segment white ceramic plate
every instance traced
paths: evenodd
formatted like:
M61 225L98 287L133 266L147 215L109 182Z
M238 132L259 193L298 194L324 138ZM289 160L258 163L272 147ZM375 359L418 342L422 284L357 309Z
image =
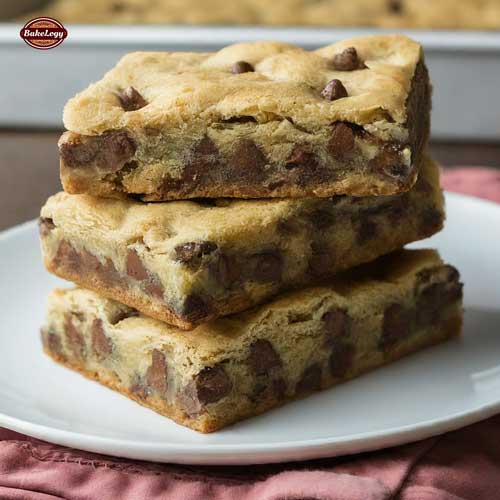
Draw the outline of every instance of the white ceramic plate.
M417 354L337 387L210 435L202 435L184 428L50 361L41 351L38 330L42 320L45 300L50 288L64 283L45 272L41 264L36 226L34 221L0 234L0 301L2 314L0 324L0 425L55 443L111 455L154 461L199 464L247 464L308 459L360 452L422 439L478 421L500 411L500 206L459 195L447 195L448 219L446 229L439 235L418 245L438 247L445 259L459 268L465 283L466 320L463 339L450 342Z

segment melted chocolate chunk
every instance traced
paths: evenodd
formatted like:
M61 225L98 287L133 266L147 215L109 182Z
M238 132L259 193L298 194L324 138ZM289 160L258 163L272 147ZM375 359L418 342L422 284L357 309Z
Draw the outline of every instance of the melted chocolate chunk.
M202 321L206 321L212 315L213 311L211 306L205 299L200 296L196 294L188 295L184 302L180 315L181 318L192 323L197 323Z
M177 397L187 414L191 416L195 416L202 412L204 406L217 402L229 395L232 389L232 383L221 364L216 366L206 368L196 375L192 381L183 389L179 392Z
M250 353L247 359L250 366L256 375L261 375L265 374L274 368L282 366L281 358L269 341L262 339L254 341L250 346Z
M61 356L62 350L62 345L60 337L55 333L49 330L49 331L42 330L41 335L43 345L45 349L51 353Z
M412 167L405 165L397 145L390 146L387 146L379 152L379 154L368 162L368 167L377 173L391 178L397 180L406 178L410 174Z
M335 308L326 312L322 315L322 319L325 336L325 345L332 346L340 338L345 338L349 336L351 327L351 319L346 310L342 308Z
M151 364L147 370L146 375L146 382L149 387L158 394L163 397L166 397L167 389L167 381L168 369L165 357L163 353L157 349L153 349L151 356Z
M102 264L100 270L100 275L102 279L106 284L110 285L118 285L122 286L123 280L120 274L117 270L114 264L110 258L106 258L104 266Z
M283 265L283 258L279 250L270 250L248 256L248 275L249 279L259 283L277 282L281 280Z
M118 94L119 101L122 107L126 112L133 111L140 109L144 107L149 103L145 100L142 96L134 87L130 86Z
M257 183L263 181L265 176L265 167L267 163L266 157L262 151L252 140L246 139L241 139L238 143L234 150L228 159L223 181L225 180L240 183Z
M137 375L135 375L131 384L129 390L133 395L139 399L141 399L145 400L149 396L149 392L143 380Z
M186 163L181 179L165 179L164 190L175 189L181 189L186 182L193 183L197 186L201 186L208 183L212 182L214 179L215 172L213 167L217 166L221 167L223 163L219 155L218 149L214 142L209 137L205 135L194 147Z
M351 71L359 69L365 69L366 67L364 63L359 59L356 49L353 47L349 47L340 53L336 54L333 58L333 66L335 70L342 71Z
M255 72L254 68L251 64L246 61L238 61L233 64L231 71L234 74L239 74L249 72Z
M238 266L234 258L220 252L216 257L209 265L209 271L219 286L228 289L239 280L239 271Z
M83 136L79 137L78 141L70 142L65 142L60 145L59 150L63 162L66 167L74 168L93 166L111 172L115 172L119 170L134 157L136 146L133 140L124 131L116 130L106 132L98 136Z
M54 223L52 218L48 218L40 217L38 220L39 233L42 238L47 237L54 228L56 227Z
M217 249L217 245L210 241L204 241L200 242L189 242L178 245L174 248L175 256L175 260L176 260L194 269L198 268L204 255L210 254Z
M307 168L314 168L317 163L317 159L313 152L309 150L308 146L296 145L293 149L289 157L285 163L285 168L289 170L300 168L302 169Z
M152 296L156 297L160 299L163 299L164 295L164 289L161 283L160 283L156 277L150 276L146 282L145 283L145 289L148 294Z
M373 221L362 219L358 226L357 233L357 243L361 245L375 238L377 234L377 224Z
M129 249L128 254L127 252L126 269L127 275L139 281L147 280L149 276L148 272L143 263L141 259L135 249Z
M451 305L460 301L463 295L463 287L462 283L458 282L458 272L450 266L449 267L454 271L447 282L435 283L423 288L417 297L417 325L422 326L428 325L438 321L440 317L442 310Z
M412 331L414 316L415 314L413 310L397 303L393 303L385 309L383 321L382 332L379 342L379 347L382 351L392 347L400 341L410 336Z
M70 272L75 273L80 271L80 257L78 253L72 246L72 245L65 240L61 240L56 254L54 258L54 261L57 267L62 267L68 269Z
M443 214L438 210L434 208L429 207L422 212L421 217L420 229L422 233L428 235L432 234L440 229L443 223Z
M332 227L335 221L335 218L331 211L324 210L320 209L316 209L308 214L308 218L316 229L323 230Z
M291 235L299 233L299 224L297 220L293 219L280 219L277 223L276 228L279 233L285 235Z
M85 347L85 343L84 339L82 335L75 326L73 322L73 314L67 314L65 320L64 328L64 332L66 340L66 344L69 349L72 353L75 358L84 359L86 352Z
M308 271L314 278L316 280L329 275L334 266L335 256L333 250L324 243L318 242L312 242L311 247L311 253L308 264Z
M91 341L92 349L96 357L101 361L102 361L112 354L112 344L110 340L105 333L102 323L101 319L95 319L92 324L91 329Z
M334 80L329 81L321 93L322 97L330 101L334 101L349 96L346 89L340 80L336 79L332 79Z
M322 373L321 366L317 363L315 363L306 368L301 378L298 382L296 386L296 393L300 394L319 390L321 389Z
M328 145L328 150L333 157L339 159L345 159L352 155L355 148L355 138L353 128L342 122L336 122L333 126L331 136Z
M401 14L403 10L403 5L402 0L388 0L387 3L387 7L390 12L396 14Z
M351 368L354 359L355 349L352 344L345 342L336 342L332 347L332 351L329 360L329 365L331 376L337 378L344 377Z

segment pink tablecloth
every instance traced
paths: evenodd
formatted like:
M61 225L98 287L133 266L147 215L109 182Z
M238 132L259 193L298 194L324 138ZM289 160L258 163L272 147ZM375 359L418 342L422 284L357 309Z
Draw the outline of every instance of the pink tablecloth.
M500 500L500 415L467 428L413 444L356 456L299 463L245 467L204 467L148 464L99 456L46 443L6 430L0 430L0 500L39 500L60 499L85 500L317 500ZM443 183L447 189L474 195L500 202L500 171L485 169L458 169L444 173Z

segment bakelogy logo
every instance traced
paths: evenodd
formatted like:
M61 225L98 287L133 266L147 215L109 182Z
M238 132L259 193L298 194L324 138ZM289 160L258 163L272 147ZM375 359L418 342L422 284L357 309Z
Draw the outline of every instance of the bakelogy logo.
M53 48L61 44L68 35L68 32L60 22L52 18L44 17L38 17L27 22L20 31L21 38L30 46L36 49L45 50Z

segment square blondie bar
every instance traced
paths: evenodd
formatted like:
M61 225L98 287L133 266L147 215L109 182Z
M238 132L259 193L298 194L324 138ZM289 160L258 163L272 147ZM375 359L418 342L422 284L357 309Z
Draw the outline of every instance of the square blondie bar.
M436 252L428 250L414 250L381 257L378 261L347 272L325 286L305 289L287 294L252 310L200 326L194 332L186 332L139 314L133 309L84 289L57 290L50 296L47 318L42 330L43 344L46 352L57 361L188 427L203 432L211 432L247 417L258 414L314 391L327 388L339 382L390 362L402 356L459 334L462 315L462 288L457 270L443 263Z
M436 164L426 160L416 185L408 192L397 195L361 198L340 196L329 199L239 200L185 201L154 203L106 199L60 193L50 198L41 210L40 229L44 261L50 272L135 308L147 315L188 330L211 319L244 310L287 289L320 282L330 274L371 260L411 242L430 236L441 229L444 220L443 201Z
M229 46L215 53L182 53L140 52L127 55L102 79L71 99L64 109L64 123L68 131L60 138L61 177L64 188L68 193L112 197L132 196L151 201L205 197L228 197L247 198L327 196L342 194L361 196L393 194L407 190L413 185L429 134L430 86L421 46L416 42L402 35L380 35L349 39L311 52L288 44L272 42L245 43Z

